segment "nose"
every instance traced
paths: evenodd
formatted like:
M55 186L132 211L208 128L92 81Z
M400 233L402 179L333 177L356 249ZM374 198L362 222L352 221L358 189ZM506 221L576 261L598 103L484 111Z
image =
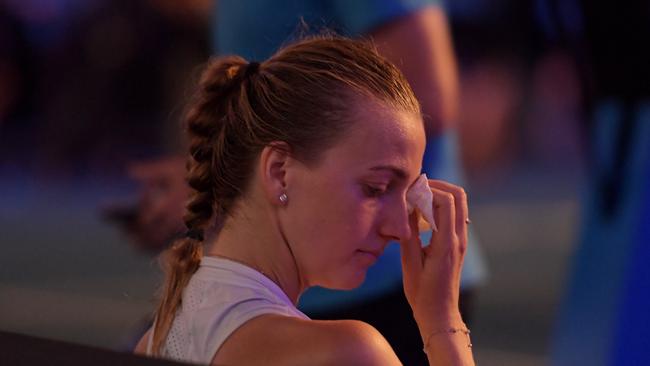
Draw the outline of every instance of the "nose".
M405 195L402 197L396 198L394 203L383 207L380 229L380 234L387 239L399 241L404 240L409 238L411 234L409 223L406 199Z

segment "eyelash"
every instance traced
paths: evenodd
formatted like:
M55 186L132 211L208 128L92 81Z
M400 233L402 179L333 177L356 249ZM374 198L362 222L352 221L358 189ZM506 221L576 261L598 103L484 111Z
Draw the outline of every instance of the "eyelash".
M363 189L364 193L367 197L373 198L377 198L382 196L386 191L388 189L378 188L368 185L363 185Z

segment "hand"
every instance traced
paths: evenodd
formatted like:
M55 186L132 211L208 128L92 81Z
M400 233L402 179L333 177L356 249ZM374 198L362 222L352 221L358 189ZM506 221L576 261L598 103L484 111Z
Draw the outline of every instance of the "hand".
M185 180L185 158L174 156L150 161L133 163L129 168L129 175L141 184L137 207L137 211L134 222L128 229L129 233L134 236L137 245L141 248L151 251L161 251L176 235L184 230L183 217L186 202L189 195L189 187Z
M462 188L442 181L429 180L429 186L433 194L434 215L438 226L438 231L432 233L430 244L423 248L418 233L418 214L416 210L410 217L411 234L410 238L401 242L401 250L404 291L424 340L432 332L449 328L464 326L458 306L461 270L467 245L467 226L468 210L466 194Z

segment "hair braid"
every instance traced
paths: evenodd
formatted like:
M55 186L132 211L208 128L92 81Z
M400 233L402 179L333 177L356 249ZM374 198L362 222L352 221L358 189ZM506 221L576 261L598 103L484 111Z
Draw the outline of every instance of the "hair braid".
M228 108L228 97L241 82L241 69L247 62L238 56L210 62L199 83L197 92L184 120L189 140L189 157L187 163L187 182L192 190L183 219L188 230L197 230L202 232L209 226L216 207L214 187L214 174L215 148L222 145L225 134L226 122L224 118L220 118ZM154 354L159 355L163 343L171 327L176 309L181 303L183 290L194 272L198 269L202 255L202 241L196 238L186 237L177 240L165 253L163 259L163 266L166 276L154 330L153 347ZM221 216L223 210L218 209L217 214Z

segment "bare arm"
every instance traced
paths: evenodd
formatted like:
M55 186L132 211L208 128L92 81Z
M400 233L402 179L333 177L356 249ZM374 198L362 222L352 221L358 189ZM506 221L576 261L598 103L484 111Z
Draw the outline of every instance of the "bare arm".
M375 29L371 34L381 53L400 68L409 82L421 104L423 113L425 117L425 125L427 136L432 137L442 134L446 129L454 127L453 123L457 120L458 106L458 72L447 18L442 8L437 6L429 6L404 17Z
M329 321L306 320L275 315L265 315L250 320L234 332L224 343L217 352L212 361L212 365L229 364L299 365L402 365L388 343L378 331L366 323L351 320Z
M442 365L467 366L474 365L473 355L468 335L461 331L449 332L449 329L466 329L458 307L461 268L467 248L467 226L468 210L466 194L462 188L442 181L429 180L429 186L433 195L433 206L438 228L432 235L430 245L423 248L418 233L418 223L417 211L411 217L411 237L401 242L401 249L404 291L418 325L430 365Z

